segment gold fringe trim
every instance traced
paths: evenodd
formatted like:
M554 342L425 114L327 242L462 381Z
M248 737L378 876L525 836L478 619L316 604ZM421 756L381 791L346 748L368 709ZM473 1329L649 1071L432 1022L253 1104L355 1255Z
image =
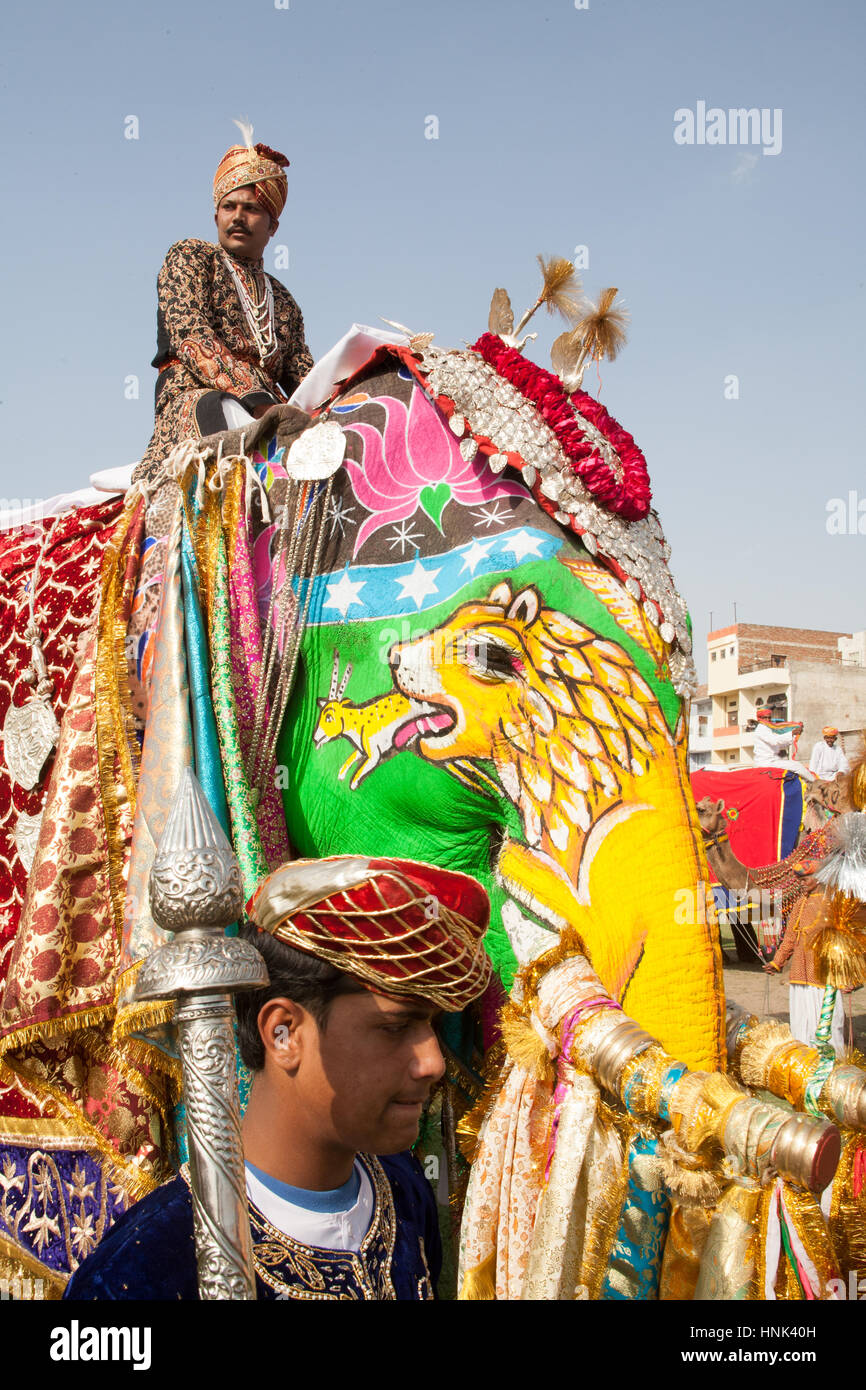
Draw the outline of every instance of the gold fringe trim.
M126 507L120 522L104 552L101 576L101 594L97 630L94 701L96 721L97 766L108 847L108 867L113 910L118 937L122 934L125 893L123 874L125 850L119 835L121 804L117 788L115 766L119 767L130 815L134 815L139 761L129 687L125 642L132 582L127 572L129 538L143 513L144 499L138 499Z
M8 1034L0 1040L0 1058L7 1058L10 1053L19 1050L25 1043L68 1038L72 1033L101 1027L107 1018L113 1011L113 1004L102 1004L61 1017L34 1024L28 1024Z
M29 1043L68 1040L73 1033L103 1028L113 1011L113 1005L105 1004L61 1018L25 1026L0 1041L0 1078L5 1066L16 1085L25 1085L36 1102L43 1091L60 1096L65 1095L50 1083L29 1076L14 1065L12 1055ZM180 1062L161 1054L158 1061L152 1054L160 1051L126 1036L115 1039L112 1032L106 1040L111 1049L104 1063L115 1068L139 1095L149 1100L158 1108L167 1133L172 1133L172 1124L164 1100L141 1073L129 1065L130 1061L156 1066L174 1081L180 1076ZM140 1027L157 1026L164 1021L154 1015L151 1024L138 1023ZM115 1045L117 1041L122 1045L123 1052ZM132 1009L150 1007L133 1005ZM75 1127L74 1133L82 1132ZM73 1110L76 1117L80 1112Z
M761 1089L767 1087L770 1073L794 1047L799 1046L791 1037L789 1029L784 1025L779 1025L760 1037L750 1037L742 1051L740 1065L740 1077L743 1083L749 1086ZM755 1033L763 1033L764 1024Z
M124 1043L132 1033L172 1023L174 1015L174 1001L139 1001L127 1005L117 1015L112 1029L111 1040L113 1044Z
M496 1301L496 1273L497 1253L495 1249L482 1263L471 1270L465 1275L462 1286L458 1294L458 1301Z
M34 1279L41 1280L43 1287L40 1295L47 1301L55 1301L60 1300L70 1276L54 1271L24 1250L0 1234L0 1284L22 1280L30 1285Z
M626 1114L614 1116L603 1103L598 1106L597 1115L603 1124L615 1130L621 1145L622 1155L618 1177L605 1191L597 1206L590 1229L585 1235L581 1265L581 1281L587 1289L589 1301L598 1301L620 1223L628 1189L630 1157L631 1127Z
M713 1172L702 1166L700 1161L679 1146L668 1131L661 1139L657 1152L663 1182L675 1203L685 1207L714 1208L721 1195L722 1187Z
M784 1195L787 1208L806 1251L816 1268L822 1287L822 1294L826 1293L826 1286L831 1279L838 1278L840 1271L830 1240L828 1231L817 1197L785 1182ZM802 1297L795 1279L794 1284L796 1299Z
M141 1065L146 1065L163 1074L172 1084L175 1090L174 1105L179 1101L182 1089L182 1065L179 1059L165 1052L156 1045L134 1037L126 1037L123 1042L124 1052L128 1053L131 1060Z
M555 1066L545 1043L530 1023L513 1004L507 1004L500 1014L500 1025L503 1042L508 1053L516 1065L527 1071L549 1087L554 1085L556 1074Z
M478 1100L458 1121L455 1127L455 1136L461 1152L468 1163L475 1162L481 1131L501 1089L504 1079L504 1069L510 1065L502 1040L498 1039L489 1050L483 1066L484 1085Z
M831 1207L828 1222L834 1249L842 1272L852 1269L866 1272L866 1186L856 1198L852 1189L854 1161L859 1148L866 1147L863 1135L844 1130L842 1154L832 1185Z
M589 961L589 954L584 942L575 928L569 927L561 931L558 943L547 952L534 960L520 972L519 978L523 988L523 1002L520 1008L528 1014L536 1007L538 1000L538 989L541 979L555 966L576 955L582 955Z
M75 1133L80 1135L88 1141L88 1146L95 1144L108 1165L114 1180L123 1186L133 1202L145 1196L165 1179L157 1176L150 1177L140 1166L125 1162L122 1156L55 1085L49 1082L39 1081L40 1103L50 1100L57 1108L58 1117ZM33 1080L25 1075L22 1079L28 1086L32 1086Z

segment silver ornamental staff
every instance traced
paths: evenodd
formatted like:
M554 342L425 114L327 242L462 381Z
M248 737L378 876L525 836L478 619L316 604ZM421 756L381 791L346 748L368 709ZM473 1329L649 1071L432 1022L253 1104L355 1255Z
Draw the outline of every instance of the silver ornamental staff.
M152 917L161 928L177 933L175 939L153 953L140 968L135 992L137 1000L175 999L189 1145L189 1163L197 1258L199 1295L202 1300L251 1300L256 1298L238 1100L232 992L264 986L269 980L263 959L248 942L224 936L224 928L243 913L244 899L238 862L194 774L185 769L150 873L149 888Z

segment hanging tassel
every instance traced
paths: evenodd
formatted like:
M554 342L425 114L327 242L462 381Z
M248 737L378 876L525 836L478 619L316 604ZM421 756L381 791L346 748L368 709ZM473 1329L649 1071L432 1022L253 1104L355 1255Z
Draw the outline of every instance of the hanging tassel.
M703 1166L700 1160L680 1147L676 1142L673 1130L669 1130L662 1137L657 1150L657 1159L663 1184L677 1204L686 1207L702 1207L710 1209L715 1207L721 1194L721 1186L714 1174Z
M502 1039L509 1055L517 1066L551 1086L555 1080L555 1070L548 1046L536 1030L513 1008L507 1007L503 1011L500 1022Z
M814 955L822 982L837 989L849 990L866 984L866 937L852 925L860 907L860 902L838 891L831 901L827 915L830 919L817 938L814 949Z
M495 1283L497 1255L495 1250L484 1261L466 1274L461 1288L458 1295L458 1301L496 1301L496 1287Z

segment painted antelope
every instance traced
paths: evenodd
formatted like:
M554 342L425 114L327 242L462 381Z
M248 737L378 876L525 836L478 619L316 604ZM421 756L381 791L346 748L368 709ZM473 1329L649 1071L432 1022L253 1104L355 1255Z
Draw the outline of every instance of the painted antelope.
M350 786L352 790L386 757L401 750L394 742L395 731L406 724L407 718L416 707L420 716L426 708L395 690L356 706L344 696L352 671L351 663L347 664L343 679L339 680L340 656L336 649L328 699L318 699L320 715L312 737L317 750L340 736L346 738L352 746L352 751L338 773L342 781L358 759L362 759L351 777Z

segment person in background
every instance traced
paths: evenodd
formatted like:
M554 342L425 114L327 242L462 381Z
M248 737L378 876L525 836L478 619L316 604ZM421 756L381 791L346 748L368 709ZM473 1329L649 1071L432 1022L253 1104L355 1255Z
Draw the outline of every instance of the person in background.
M850 763L838 743L839 730L835 727L827 725L822 730L822 739L814 745L809 764L809 769L820 781L834 781L838 773L846 773L850 771Z
M761 706L756 711L757 724L754 730L753 758L755 766L788 766L787 761L781 752L790 748L803 728L802 724L785 731L776 731L771 727L772 711L769 706Z

